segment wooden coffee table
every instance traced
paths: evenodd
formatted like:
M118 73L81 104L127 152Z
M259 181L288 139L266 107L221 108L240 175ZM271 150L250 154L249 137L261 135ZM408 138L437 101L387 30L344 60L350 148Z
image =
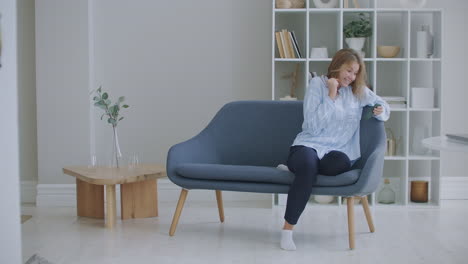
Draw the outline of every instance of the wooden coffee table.
M133 168L108 168L104 167L90 168L82 166L72 166L63 168L63 173L76 177L77 199L77 216L105 219L104 208L104 187L105 185L106 203L106 227L110 228L114 227L116 220L116 185L120 183L121 201L121 219L154 217L158 216L157 195L157 179L166 177L166 172L164 166L160 165L148 165L144 164Z

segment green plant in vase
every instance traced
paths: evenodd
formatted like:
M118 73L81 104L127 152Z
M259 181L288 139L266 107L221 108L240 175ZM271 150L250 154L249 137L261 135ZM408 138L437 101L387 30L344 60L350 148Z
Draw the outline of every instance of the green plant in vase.
M95 96L93 97L94 105L104 111L100 118L102 121L105 116L107 118L107 122L112 126L113 132L113 141L111 160L111 166L119 167L119 161L122 157L119 144L117 132L117 126L120 121L124 119L124 117L119 115L122 108L127 108L130 106L124 103L125 97L123 96L119 97L117 101L113 105L108 93L102 91L102 87L99 87L95 92Z
M358 18L349 22L343 27L343 31L346 44L347 42L348 47L353 49L361 53L363 58L365 53L361 51L364 46L366 38L372 36L372 30L371 21L369 16L363 13L359 13Z

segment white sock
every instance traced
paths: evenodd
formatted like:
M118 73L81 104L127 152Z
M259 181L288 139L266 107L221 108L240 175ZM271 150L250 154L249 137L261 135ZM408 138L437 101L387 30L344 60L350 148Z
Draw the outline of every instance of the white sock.
M281 248L285 250L288 250L292 251L296 250L296 247L292 237L293 231L291 230L285 230L283 229L281 233Z

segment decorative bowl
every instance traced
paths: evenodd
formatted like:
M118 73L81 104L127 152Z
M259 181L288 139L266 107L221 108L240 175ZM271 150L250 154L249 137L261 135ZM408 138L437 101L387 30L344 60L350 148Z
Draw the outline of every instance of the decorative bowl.
M314 198L315 201L320 204L328 204L332 202L333 202L334 198L334 196L324 195L315 195Z
M377 52L380 57L387 58L392 58L397 56L400 50L400 47L398 46L377 46Z

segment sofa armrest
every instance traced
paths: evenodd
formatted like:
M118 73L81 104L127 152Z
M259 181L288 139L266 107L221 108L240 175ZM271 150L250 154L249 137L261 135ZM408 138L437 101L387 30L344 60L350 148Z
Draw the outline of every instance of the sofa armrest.
M167 174L169 179L176 184L180 185L181 176L178 175L175 170L179 164L184 163L208 163L215 164L219 163L219 158L215 147L215 143L203 132L198 135L188 140L173 146L169 149L168 153L166 166Z
M356 184L360 189L356 191L361 195L367 195L375 191L380 183L382 178L384 161L384 146L380 146L372 152L368 158L362 169L361 174Z

